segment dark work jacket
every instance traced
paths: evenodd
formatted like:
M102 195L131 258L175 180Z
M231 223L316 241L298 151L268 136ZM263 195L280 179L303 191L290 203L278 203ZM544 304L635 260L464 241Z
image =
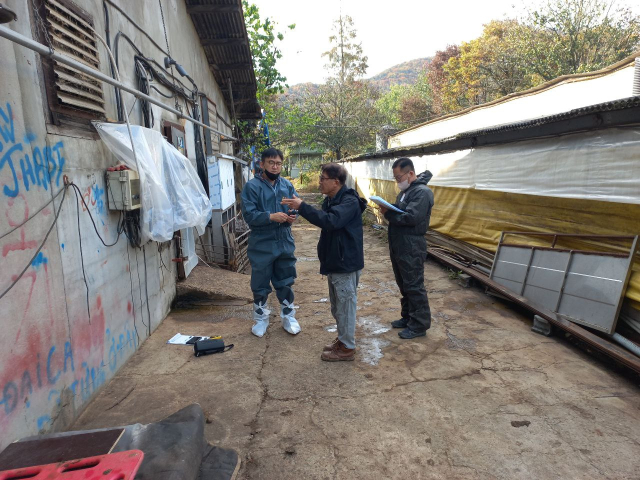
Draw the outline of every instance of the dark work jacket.
M291 225L287 222L283 223L272 222L270 219L270 214L279 212L288 213L290 208L281 204L282 198L291 198L298 193L288 179L279 176L273 185L260 175L253 178L246 183L241 194L243 217L250 227L253 235L268 231L286 229L290 229Z
M322 229L317 249L320 265L320 274L325 275L332 273L349 273L362 270L364 266L363 235L362 213L366 208L366 200L360 198L355 190L343 186L333 198L326 197L322 205L321 211L303 202L297 212L311 223Z
M419 175L415 181L411 183L407 189L399 194L394 205L405 212L400 213L389 210L384 215L389 223L388 235L391 237L401 235L425 235L429 227L431 212L434 202L434 196L432 191L427 185L428 181L432 178L431 172L427 170Z

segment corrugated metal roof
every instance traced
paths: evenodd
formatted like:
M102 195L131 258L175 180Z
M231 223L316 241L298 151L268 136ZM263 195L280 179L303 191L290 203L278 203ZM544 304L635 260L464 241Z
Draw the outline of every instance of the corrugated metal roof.
M580 131L624 125L640 125L640 96L634 96L614 101L602 103L575 109L562 113L525 121L495 126L489 128L463 132L454 136L421 144L400 147L344 158L345 162L385 158L396 158L406 156L418 156L494 144L504 143L539 137L567 134Z
M636 57L640 56L640 49L631 55L619 61L612 65L596 71L576 74L563 75L532 88L519 92L515 92L486 103L469 107L463 110L438 117L429 120L412 126L403 130L397 132L392 136L397 136L409 131L434 123L440 122L449 119L462 116L475 110L482 109L509 101L519 97L528 96L554 87L563 83L588 80L606 75L626 67L634 62Z
M206 54L208 62L218 84L223 91L226 99L233 108L238 119L257 119L261 118L260 106L256 98L257 87L250 48L243 15L241 0L185 0L187 8Z

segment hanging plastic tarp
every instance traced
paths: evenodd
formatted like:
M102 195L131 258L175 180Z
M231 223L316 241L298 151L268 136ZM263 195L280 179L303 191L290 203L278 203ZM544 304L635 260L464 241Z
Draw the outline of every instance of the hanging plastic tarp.
M211 205L196 171L189 160L172 145L164 139L160 132L135 125L131 126L138 167L134 156L126 124L118 124L94 122L95 127L103 141L116 158L132 169L138 171L141 187L141 235L144 242L151 240L161 242L171 240L175 231L191 227L195 227L201 236L211 216Z

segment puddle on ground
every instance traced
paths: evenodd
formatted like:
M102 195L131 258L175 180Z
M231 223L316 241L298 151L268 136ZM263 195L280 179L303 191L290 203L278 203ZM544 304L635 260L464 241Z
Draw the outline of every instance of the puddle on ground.
M361 327L366 335L379 335L388 332L390 329L390 327L380 322L380 318L374 315L362 317L357 318L357 326Z
M378 365L379 361L384 356L382 349L390 345L390 342L377 336L389 331L391 328L380 322L380 318L374 315L357 317L357 327L356 340L358 348L358 358L364 363L374 366ZM337 332L337 324L323 326L325 331L333 333Z
M391 343L385 339L366 337L359 339L358 343L360 350L361 361L370 365L376 366L384 355L381 350Z
M388 332L390 327L380 322L380 317L373 315L372 315L357 318L357 326L364 335L359 336L358 342L360 353L361 361L373 366L378 365L379 361L383 357L382 348L391 345L389 341L379 338L372 337Z

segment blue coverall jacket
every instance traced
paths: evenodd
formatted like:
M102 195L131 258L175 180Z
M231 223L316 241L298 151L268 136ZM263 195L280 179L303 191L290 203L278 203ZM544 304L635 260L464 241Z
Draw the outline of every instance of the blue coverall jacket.
M290 223L278 223L270 220L270 214L278 212L288 213L290 208L280 203L284 197L291 198L296 192L292 184L286 179L279 176L274 185L260 176L252 179L246 184L242 192L242 210L244 218L251 228L251 232L249 237L247 254L252 267L251 280L251 286L254 297L254 302L258 304L265 302L271 290L270 282L275 289L280 303L286 300L293 304L293 292L291 288L296 277L296 271L295 267L296 259L294 255L295 246Z

